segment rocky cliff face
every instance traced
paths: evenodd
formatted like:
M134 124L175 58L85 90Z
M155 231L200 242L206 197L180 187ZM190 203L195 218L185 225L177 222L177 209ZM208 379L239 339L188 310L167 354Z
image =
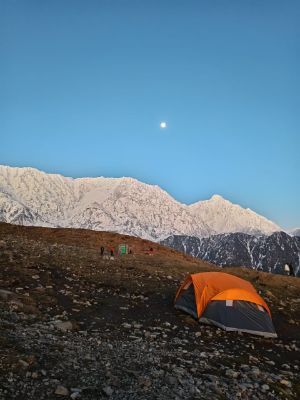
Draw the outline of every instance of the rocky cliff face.
M269 234L280 229L277 225L248 209L244 209L216 195L209 200L199 202L189 206L178 202L158 186L149 185L130 178L82 178L74 179L52 174L48 174L32 168L15 168L0 166L0 221L17 224L56 227L69 227L118 232L156 241L161 240L171 235L181 234L191 236L203 237L226 232L240 232L260 234Z
M196 257L206 260L221 266L245 266L264 271L276 273L283 273L283 268L285 263L291 263L296 274L300 274L300 238L291 236L283 232L276 232L269 236L264 236L256 237L252 235L237 233L216 235L206 238L200 238L184 236L172 236L161 242L163 244Z

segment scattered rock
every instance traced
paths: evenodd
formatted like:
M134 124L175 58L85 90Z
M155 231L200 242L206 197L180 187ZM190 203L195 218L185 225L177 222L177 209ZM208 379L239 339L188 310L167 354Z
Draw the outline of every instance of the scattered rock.
M283 379L279 381L281 382L280 383L285 386L291 388L292 386L291 382L287 380Z
M56 388L55 393L56 395L63 396L68 396L69 394L69 390L65 387L61 385L58 385Z
M231 369L227 369L225 373L225 374L227 377L235 379L236 378L240 375L239 374L238 372Z
M56 321L52 323L55 327L63 332L71 331L73 329L73 325L71 321Z
M265 384L263 384L262 387L262 391L265 392L269 390L270 389L269 385Z
M19 361L18 359L19 364L24 368L27 368L29 365L29 363L25 361L20 359Z
M70 397L71 399L75 400L76 399L80 399L81 398L81 394L79 392L75 392L71 394Z
M15 293L12 292L7 290L1 289L0 290L0 299L4 300L5 301L9 299L10 298L15 296Z
M113 392L113 389L109 386L105 386L104 388L103 386L103 390L102 388L104 394L109 397L112 396Z
M131 324L125 322L125 323L122 324L122 326L126 329L131 329L132 325L131 327Z

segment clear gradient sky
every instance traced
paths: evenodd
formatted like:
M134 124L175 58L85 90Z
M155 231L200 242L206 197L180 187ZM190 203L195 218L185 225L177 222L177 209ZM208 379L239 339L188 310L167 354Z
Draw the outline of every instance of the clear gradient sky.
M260 213L285 228L300 226L300 2L296 0L94 0L0 0L0 163L12 166L29 166L70 176L131 176L148 183L158 184L181 202L189 203L208 198L215 193ZM168 127L164 130L159 128L160 121L167 121Z

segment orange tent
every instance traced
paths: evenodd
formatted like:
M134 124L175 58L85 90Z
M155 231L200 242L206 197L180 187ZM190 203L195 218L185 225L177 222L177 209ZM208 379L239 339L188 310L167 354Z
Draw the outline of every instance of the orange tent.
M269 331L263 336L270 336L270 331L276 335L272 322L270 310L264 300L258 294L250 282L244 280L233 275L221 272L207 272L188 275L179 288L176 294L175 301L175 307L188 312L198 319L203 322L212 323L227 330L240 330L249 331L255 324L255 330L262 328L262 332ZM244 321L245 328L244 330L241 321ZM236 326L226 326L232 324Z

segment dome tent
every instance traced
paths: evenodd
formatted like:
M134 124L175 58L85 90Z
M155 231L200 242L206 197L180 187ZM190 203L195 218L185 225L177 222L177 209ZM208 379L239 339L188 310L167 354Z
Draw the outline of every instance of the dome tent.
M206 272L188 275L179 288L176 294L175 301L175 308L182 310L192 315L201 322L217 326L227 331L238 331L245 332L266 337L277 337L272 321L270 311L264 300L260 297L251 283L235 276L221 272Z

